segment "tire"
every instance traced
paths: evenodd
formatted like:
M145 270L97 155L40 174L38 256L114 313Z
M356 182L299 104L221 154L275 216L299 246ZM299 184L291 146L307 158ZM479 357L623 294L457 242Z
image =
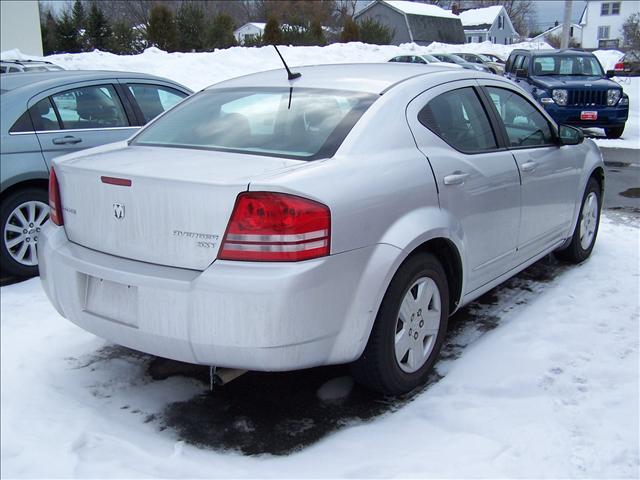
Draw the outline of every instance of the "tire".
M446 332L449 312L449 295L447 278L444 269L436 257L428 253L418 253L408 258L397 271L388 288L378 312L369 340L361 357L352 364L352 373L357 382L370 389L389 395L397 395L406 393L424 384L432 367L438 356ZM407 308L401 306L406 302ZM420 298L422 292L425 297Z
M571 263L581 263L589 257L594 247L598 232L602 202L601 198L602 194L599 184L593 177L588 182L581 204L579 217L570 242L568 246L562 250L559 251L555 254L561 259Z
M28 188L13 192L3 199L0 208L0 222L2 237L0 241L0 264L2 277L6 275L24 277L34 276L38 274L36 248L37 238L41 228L49 218L48 195L47 191L39 188Z
M605 134L608 139L616 139L621 137L623 133L625 127L624 125L620 127L609 128L605 128Z

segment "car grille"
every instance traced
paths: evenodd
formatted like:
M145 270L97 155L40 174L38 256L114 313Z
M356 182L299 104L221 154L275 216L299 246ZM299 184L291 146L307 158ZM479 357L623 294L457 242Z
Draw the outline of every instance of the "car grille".
M607 90L580 89L578 90L570 90L569 92L568 105L573 106L606 106L607 96Z

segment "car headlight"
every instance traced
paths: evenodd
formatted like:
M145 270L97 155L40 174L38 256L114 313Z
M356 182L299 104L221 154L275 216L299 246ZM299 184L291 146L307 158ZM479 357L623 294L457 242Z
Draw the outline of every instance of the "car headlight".
M553 90L552 97L555 102L559 105L565 105L567 104L568 96L568 91L565 89L555 89L557 90Z
M623 96L620 100L618 104L620 106L628 106L629 104L629 100L628 96Z
M607 105L610 106L616 105L620 98L621 94L620 90L616 89L609 89L607 92Z

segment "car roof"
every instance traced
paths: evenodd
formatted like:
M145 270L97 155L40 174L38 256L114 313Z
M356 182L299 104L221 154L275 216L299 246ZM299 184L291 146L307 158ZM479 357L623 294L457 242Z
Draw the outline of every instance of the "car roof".
M4 74L0 78L0 87L5 93L12 92L29 95L34 95L42 91L59 86L71 83L106 79L123 78L151 79L176 83L166 79L142 73L115 71L83 70L63 70L61 71L33 72L12 73Z
M284 68L251 74L218 83L207 89L247 87L290 87L331 89L380 94L397 84L414 77L421 75L427 75L438 72L451 72L450 68L429 64L393 63L383 62L377 63L335 64L298 67L290 67L291 71L302 73L301 77L289 82Z
M586 51L573 49L544 49L536 50L516 49L511 52L512 55L516 53L529 53L534 56L567 55L571 56L575 56L594 55L591 53Z
M6 59L1 59L0 63L13 64L23 65L42 64L54 65L53 63L45 60L28 60Z

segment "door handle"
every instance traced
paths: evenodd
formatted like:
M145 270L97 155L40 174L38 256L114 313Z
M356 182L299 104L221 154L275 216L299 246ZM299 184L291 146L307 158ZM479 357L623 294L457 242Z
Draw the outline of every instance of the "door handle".
M58 145L71 144L75 144L79 143L83 140L81 139L70 135L66 135L68 136L54 138L51 143Z
M534 172L537 168L538 164L534 161L530 161L522 164L520 167L523 173L524 172L529 173Z
M444 185L459 185L463 184L466 179L468 178L469 174L464 172L456 171L451 174L444 177Z

